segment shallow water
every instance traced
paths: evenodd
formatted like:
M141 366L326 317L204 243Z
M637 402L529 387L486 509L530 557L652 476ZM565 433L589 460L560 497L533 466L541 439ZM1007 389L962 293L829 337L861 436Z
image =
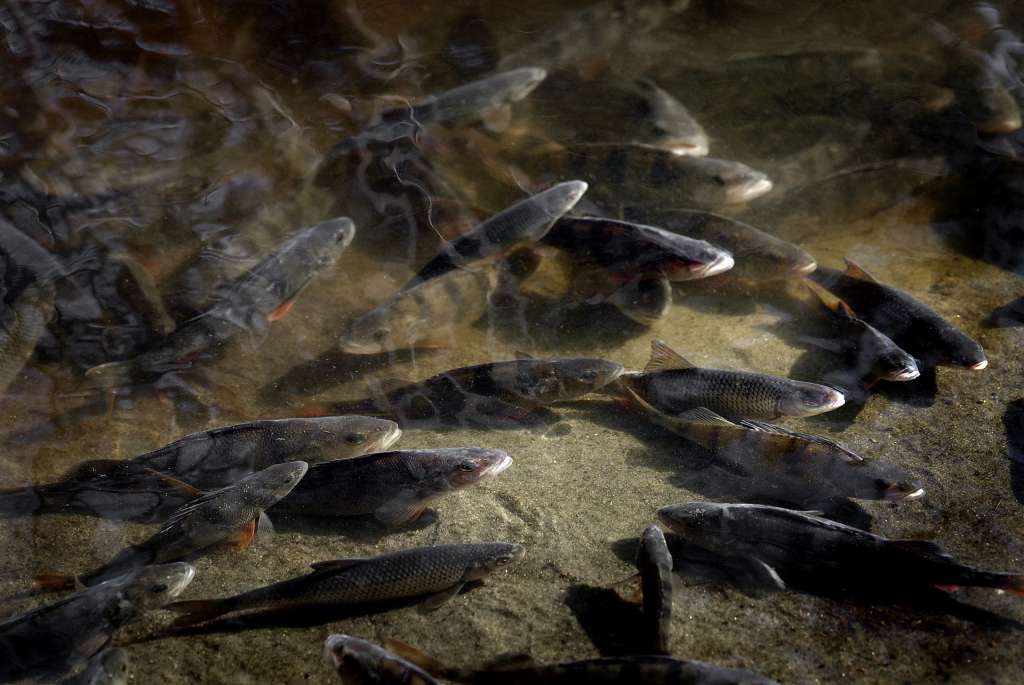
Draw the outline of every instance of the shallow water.
M53 196L132 191L68 218L5 201L8 220L48 250L72 261L84 251L129 256L154 283L166 314L154 315L115 261L104 262L89 287L108 296L100 314L69 296L0 402L5 444L0 453L0 488L50 482L84 459L127 458L212 426L301 414L311 403L363 397L368 383L387 378L420 379L448 369L517 357L595 356L641 370L656 336L697 364L829 382L841 358L805 344L821 317L793 283L770 282L742 291L721 280L675 284L669 314L648 329L609 307L519 294L516 309L499 309L472 325L441 331L443 347L362 358L337 351L346 323L400 288L459 229L439 223L413 232L381 229L343 187L313 188L308 181L330 146L366 128L380 109L468 82L582 14L563 3L392 3L14 2L5 7L4 183L22 181ZM1021 199L977 170L999 163L998 178L1014 179L1018 160L989 152L1013 141L1010 136L982 136L958 104L935 118L807 116L779 94L797 86L839 87L835 76L789 69L743 79L685 76L683 67L717 65L730 58L784 52L874 47L902 78L932 82L944 54L920 27L925 16L953 23L957 9L938 2L834 5L739 1L695 4L648 31L591 30L589 41L606 48L546 67L551 81L512 107L511 121L495 133L478 124L427 128L419 147L471 213L490 214L559 178L534 178L512 158L539 139L621 142L628 124L593 91L647 75L685 104L708 132L712 155L745 162L776 180L772 192L747 204L719 209L802 246L823 266L837 268L850 256L880 280L912 293L983 345L989 364L982 372L944 366L910 384L881 383L862 401L785 426L839 439L862 455L901 466L921 479L927 494L911 501L832 501L825 514L888 537L936 540L963 562L984 569L1024 573L1024 487L1015 461L1014 403L1024 396L1023 327L985 325L990 312L1023 295L1024 236L1010 229L999 243L981 217L1013 217ZM395 637L458 665L475 666L506 652L527 653L540 662L637 653L638 606L632 603L635 541L660 506L687 501L754 502L758 487L603 395L553 406L563 421L552 431L407 429L396 448L475 446L505 449L516 462L501 475L436 500L433 515L407 529L387 530L370 521L282 519L249 549L203 556L183 599L221 597L304 573L312 561L372 555L432 543L505 540L526 546L526 558L429 614L408 605L380 613L271 615L171 636L159 633L174 615L155 611L119 634L128 647L132 683L335 682L320 656L324 637L337 631L379 642ZM981 588L959 590L955 602L918 604L785 592L752 592L685 572L678 575L670 652L675 656L752 669L784 683L873 682L1019 682L1024 653L1014 621L1024 622L1022 599ZM302 226L356 206L357 238L332 269L311 282L284 318L230 343L222 357L183 377L193 396L165 382L98 391L83 374L90 366L130 356L197 312L216 286L246 270ZM0 614L13 614L48 600L21 596L35 573L85 571L152 533L155 527L64 514L0 520L0 598ZM921 172L879 163L898 158L947 160L946 170ZM1005 26L1024 32L1024 6L1001 4ZM814 183L837 170L872 163L880 168ZM815 145L830 133L837 143L824 158Z

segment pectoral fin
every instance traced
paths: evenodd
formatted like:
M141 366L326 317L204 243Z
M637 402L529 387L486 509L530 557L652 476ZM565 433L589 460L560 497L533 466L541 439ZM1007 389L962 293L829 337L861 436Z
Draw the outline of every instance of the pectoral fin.
M385 525L392 527L407 525L417 519L423 512L426 504L420 500L411 500L407 498L398 498L378 508L374 513L375 519Z
M256 532L258 518L254 518L240 530L231 536L228 541L231 546L238 550L246 550L251 544Z
M453 597L457 595L466 584L461 581L451 587L428 596L419 606L420 613L426 613L436 610Z

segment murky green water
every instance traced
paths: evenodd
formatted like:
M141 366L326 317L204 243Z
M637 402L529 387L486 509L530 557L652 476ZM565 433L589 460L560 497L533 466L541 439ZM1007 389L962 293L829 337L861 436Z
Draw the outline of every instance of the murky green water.
M1012 112L980 113L969 98L994 86L952 76L954 59L925 28L933 20L991 56L1013 42L971 20L970 3L707 2L642 14L643 3L532 3L13 2L3 6L3 231L19 231L72 271L34 351L1 400L0 487L13 488L54 481L83 459L129 458L194 432L242 421L303 415L322 403L358 398L385 379L421 379L452 368L518 357L600 356L639 371L648 360L651 338L661 338L696 364L835 383L843 359L808 341L821 336L823 314L793 278L740 284L725 277L672 284L668 313L648 327L560 280L560 257L548 247L534 276L472 325L430 327L436 347L368 356L341 353L337 341L351 320L390 296L450 239L483 218L554 182L583 177L611 216L644 201L606 168L587 178L560 166L567 144L634 142L642 113L615 100L635 79L648 78L685 105L707 133L711 156L740 161L772 178L772 191L747 203L709 207L799 245L827 268L851 257L883 282L907 290L980 343L990 363L981 372L943 365L908 383L879 383L834 412L780 424L840 440L860 454L903 467L927 492L909 501L818 500L812 490L779 505L812 510L890 538L936 540L963 562L980 568L1024 573L1024 497L1019 474L1024 328L1010 317L991 323L990 313L1024 294L1019 153ZM395 637L455 664L477 666L503 653L526 653L541 662L644 653L636 638L641 616L630 582L637 537L663 505L686 501L763 502L761 485L601 394L550 407L562 420L549 430L407 429L395 449L475 446L504 449L515 459L508 471L436 500L433 515L397 531L363 519L273 517L277 534L195 559L196 575L182 599L220 597L303 574L314 561L370 556L420 545L498 540L524 544L526 558L428 614L407 606L385 611L273 614L166 635L172 613L157 610L120 632L135 683L334 682L338 676L320 659L324 637L338 631L378 642ZM1022 599L983 588L961 589L943 601L855 598L842 593L753 591L678 556L671 655L758 671L783 683L876 682L1019 682L1024 653L1015 621L1024 622ZM302 227L334 215L352 215L357 237L332 268L312 280L287 315L224 346L221 357L145 382L98 389L85 370L143 352L200 311L218 286L245 271ZM325 152L372 124L380 112L512 66L547 68L548 80L501 116L423 128L402 172L433 202L429 221L377 187L353 182L345 170L327 184L312 183ZM70 513L0 519L0 614L15 614L53 599L23 596L35 574L84 572L154 532L155 524L124 523ZM891 83L942 85L956 101L926 106ZM4 301L9 309L23 286L21 255L5 252ZM1024 5L1000 4L1005 28L1024 32ZM802 55L740 68L726 60L782 53ZM653 209L689 207L686 197L668 189ZM1016 74L999 74L995 81L1017 103ZM79 212L60 200L107 195Z

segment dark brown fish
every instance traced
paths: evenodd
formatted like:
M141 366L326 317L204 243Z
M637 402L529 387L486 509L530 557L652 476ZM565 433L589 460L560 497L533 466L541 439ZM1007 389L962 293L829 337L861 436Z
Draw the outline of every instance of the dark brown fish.
M749 224L709 212L694 210L668 210L655 207L627 208L626 215L652 223L664 229L697 239L706 241L729 252L735 262L727 277L756 282L796 277L815 271L816 263L813 257L799 246L776 237Z
M351 242L355 233L355 226L349 218L338 218L319 223L300 231L280 246L249 271L220 288L209 308L202 314L178 327L161 345L130 360L106 363L89 369L86 375L102 386L123 384L132 380L152 380L170 372L187 370L193 367L197 359L219 352L222 346L244 332L261 334L270 323L286 315L295 299L314 278L332 265Z
M588 189L588 183L573 180L560 183L520 201L501 211L466 233L445 244L439 254L420 269L414 277L402 287L404 291L456 269L464 268L478 261L515 248L519 244L537 241L545 235L556 220L571 209Z
M643 373L626 373L619 377L617 387L625 389L661 413L676 416L699 407L705 407L714 412L740 418L773 419L782 416L810 416L833 410L843 405L845 401L844 395L831 387L769 375L722 369L712 369L696 367L659 340L653 340L651 358Z
M895 381L911 381L921 376L915 359L878 329L857 317L856 313L843 301L812 281L806 279L804 283L831 314L831 318L837 329L841 347L845 348L848 367L855 378L859 379Z
M663 532L656 524L652 524L643 531L637 555L636 564L640 574L646 644L650 644L651 654L670 654L669 646L672 614L673 582L672 578L673 562Z
M36 577L32 587L34 591L50 591L70 589L77 584L92 586L146 566L171 562L189 558L218 544L230 542L240 548L248 547L264 511L290 492L302 478L308 467L307 462L296 461L275 465L246 477L235 484L204 495L196 490L197 498L174 513L154 535L139 544L129 546L100 567L76 576L59 576L48 574Z
M733 267L733 259L729 253L703 240L697 240L656 227L599 217L571 217L559 218L541 242L568 252L578 259L600 266L621 282L641 276L657 276L666 278L670 281L684 281L710 277L727 271Z
M624 200L647 207L677 206L710 209L749 202L772 190L772 183L765 174L736 161L704 157L681 156L665 150L645 145L610 143L578 143L556 152L548 146L537 152L528 152L514 158L527 172L538 178L580 178L591 184L587 197L609 212L622 204Z
M1024 576L983 571L961 564L933 541L889 539L812 514L766 505L693 502L664 507L657 512L660 521L690 542L715 552L756 558L776 570L784 582L790 576L812 573L818 575L822 582L880 589L906 588L936 585L994 587L1024 595Z
M660 412L631 392L628 399L657 424L711 451L734 472L739 471L754 485L758 493L793 502L819 501L841 497L860 499L886 499L898 501L920 497L925 491L910 474L894 465L864 458L837 442L828 438L789 430L769 423L749 420L733 423L702 406L671 417Z
M488 310L489 296L495 289L498 279L497 264L490 262L447 272L410 288L402 290L369 311L348 323L339 343L340 350L348 354L368 355L400 350L452 346L456 343L459 326L468 326L482 317Z
M853 262L847 259L847 269L845 273L829 269L820 269L809 277L814 281L843 300L864 320L891 338L898 346L911 354L927 367L943 364L962 366L974 370L984 369L988 363L984 351L979 344L921 301L903 290L881 283Z
M48 513L74 513L145 522L162 520L195 496L168 484L161 474L170 476L201 490L212 490L226 487L253 473L287 461L304 461L313 464L328 460L349 458L388 448L400 437L401 431L395 422L366 416L327 416L319 418L302 418L256 421L223 427L188 435L166 446L127 460L98 460L83 462L58 482L0 492L0 515L21 516Z
M499 474L512 464L512 458L504 451L478 448L439 448L428 450L406 450L375 453L356 458L323 463L312 467L297 488L271 509L270 514L286 513L313 516L351 516L372 514L379 522L392 526L404 525L417 520L429 503L449 492L477 483L483 478Z
M388 648L437 677L456 682L484 685L568 685L595 684L635 685L641 683L654 685L773 685L774 681L749 670L721 667L698 661L688 661L666 656L637 656L611 657L550 664L537 664L527 657L512 661L503 661L478 669L451 667L398 640L388 640Z
M345 685L439 685L438 681L414 664L374 643L343 634L332 634L325 640L323 652L324 661L337 671Z
M0 624L0 683L30 678L37 679L60 675L87 660L107 646L118 629L149 611L162 607L181 593L194 577L195 570L190 564L178 563L147 567L134 573L119 577L6 620Z
M408 549L375 557L316 562L312 573L280 582L223 599L186 601L171 604L166 608L184 613L174 624L178 626L190 625L239 611L292 609L311 606L362 604L426 596L420 608L426 611L435 609L457 595L467 583L482 579L522 558L525 552L523 547L514 543L493 542L481 543L437 545Z
M394 420L400 425L490 427L536 425L550 419L550 413L542 407L555 402L571 400L604 387L622 373L621 365L599 359L579 358L551 359L523 359L483 364L450 370L416 383L390 382L384 384L368 398L312 406L311 411L331 413L358 409L367 414L385 416Z

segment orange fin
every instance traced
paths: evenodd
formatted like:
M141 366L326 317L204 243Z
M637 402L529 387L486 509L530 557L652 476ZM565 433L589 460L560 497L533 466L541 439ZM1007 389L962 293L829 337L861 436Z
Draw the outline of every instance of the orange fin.
M71 590L75 588L75 577L70 575L50 574L38 574L33 579L30 589L30 593L34 594L38 594Z
M245 550L250 546L255 536L258 519L255 518L229 538L229 544L234 548L240 550Z
M846 264L846 274L850 277L874 283L879 283L879 281L851 259L845 258L844 260Z
M283 318L291 311L295 303L294 299L285 302L266 315L266 320L269 322L277 321Z
M959 586L953 585L937 584L932 586L947 593L953 593L959 590Z

